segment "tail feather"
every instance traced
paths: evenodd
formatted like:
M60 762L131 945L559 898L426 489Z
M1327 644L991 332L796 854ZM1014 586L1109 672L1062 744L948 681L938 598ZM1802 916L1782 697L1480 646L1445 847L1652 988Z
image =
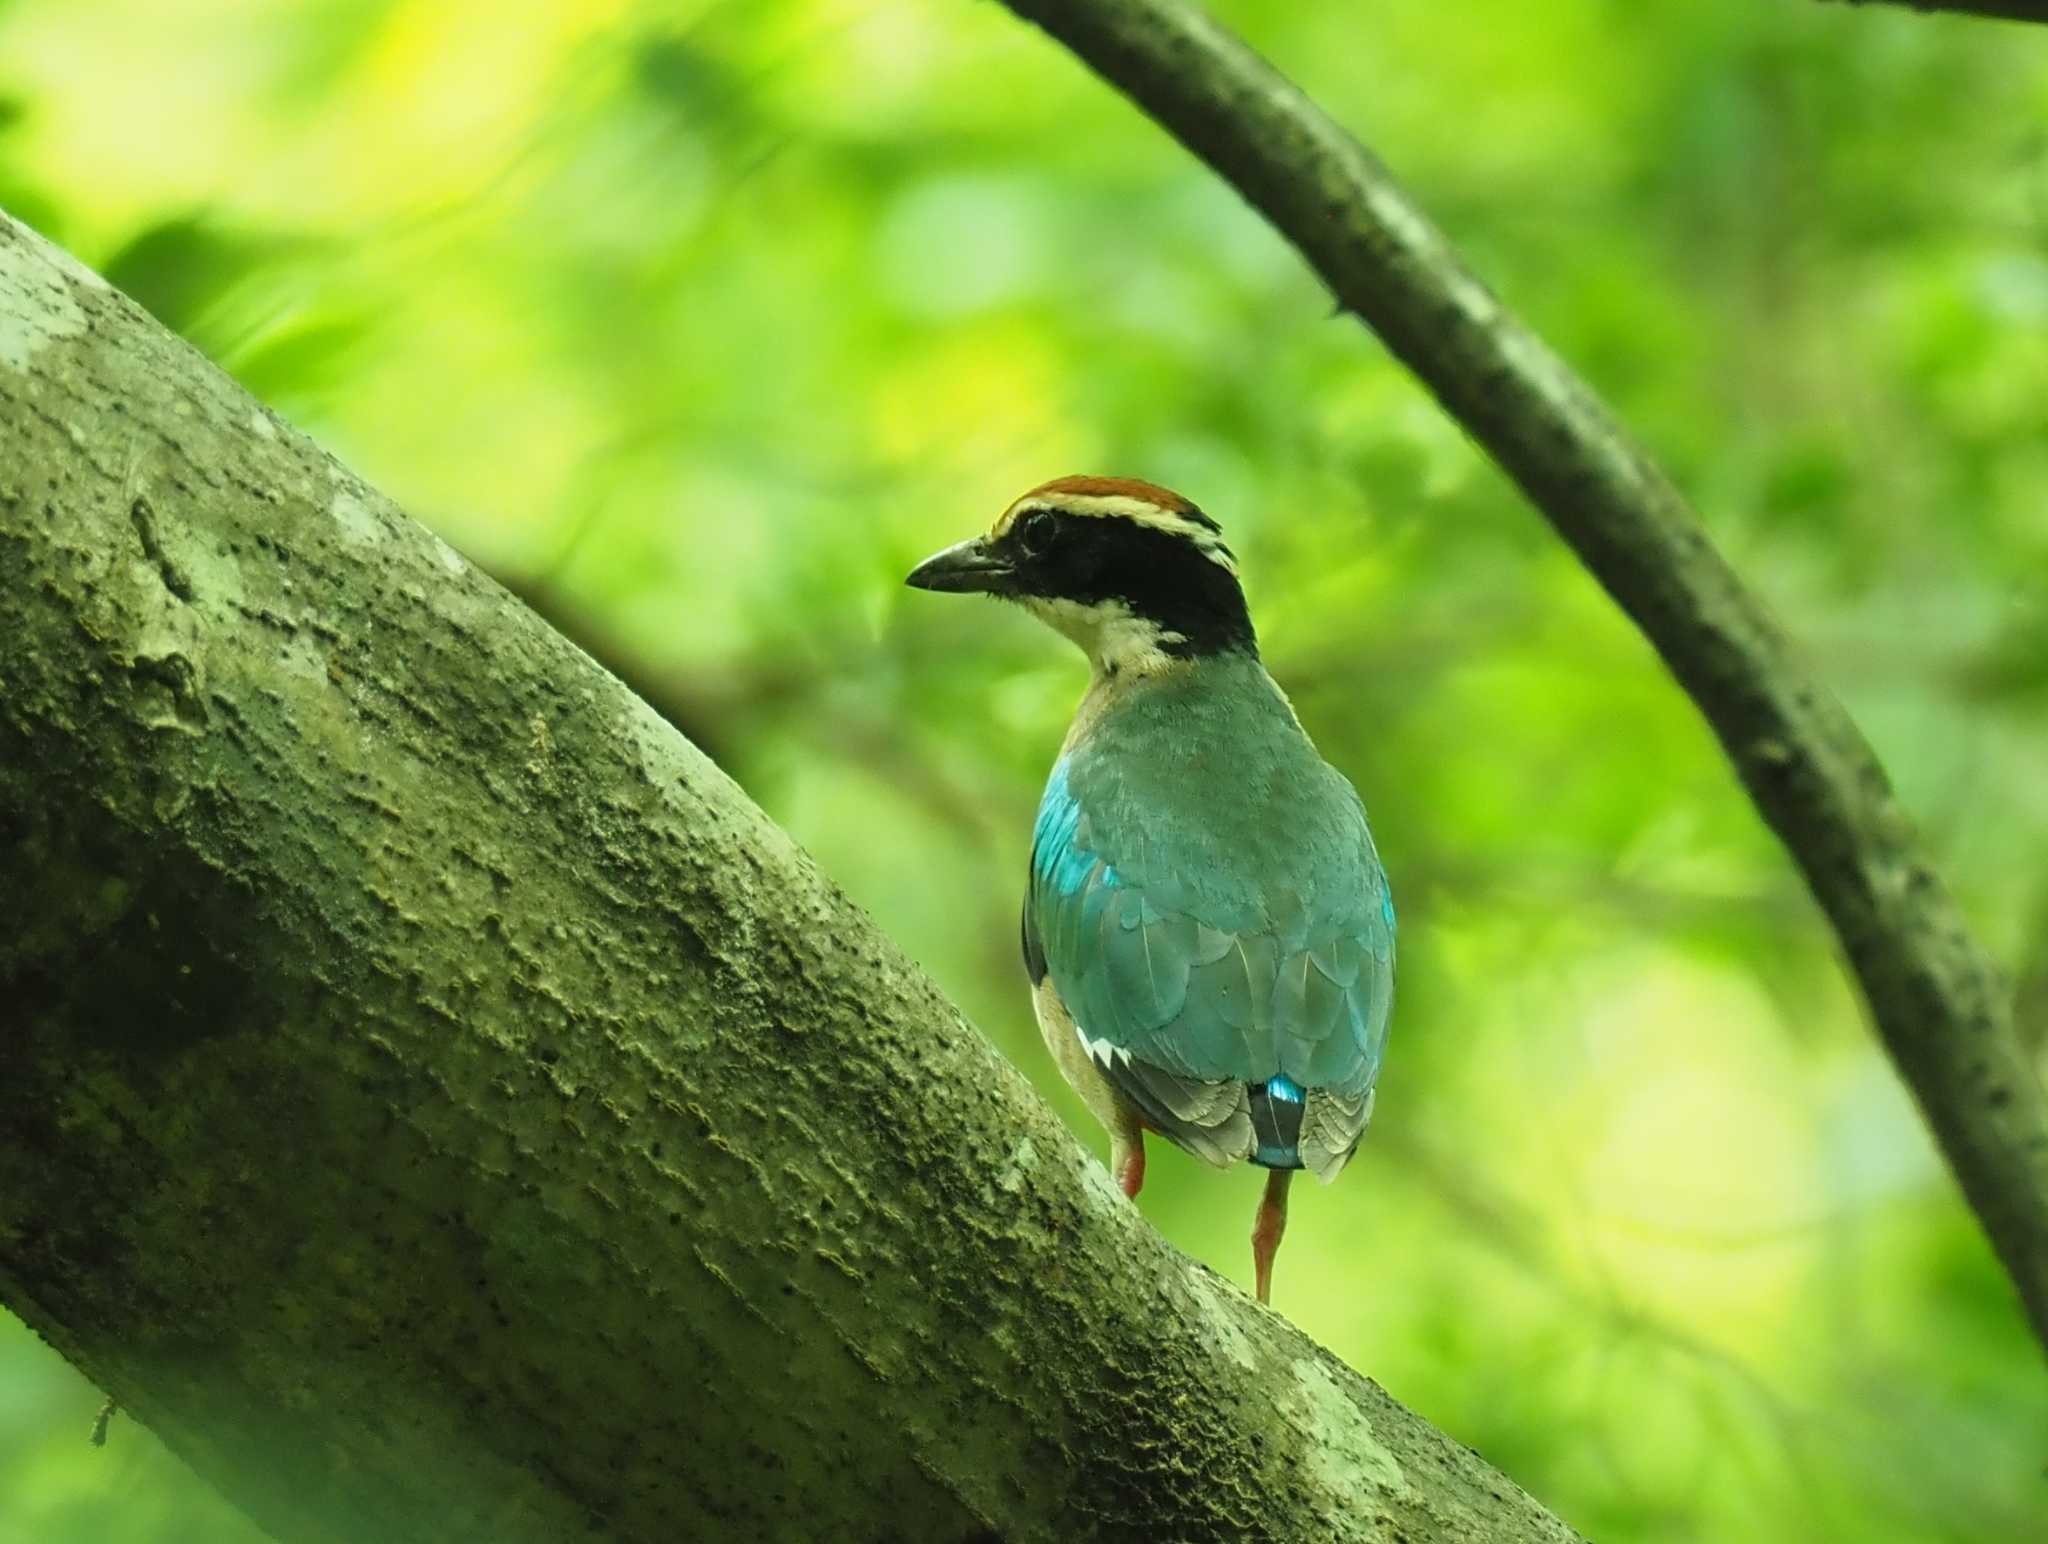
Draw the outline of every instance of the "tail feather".
M1256 1139L1252 1161L1268 1168L1289 1169L1303 1167L1300 1142L1305 1105L1305 1093L1301 1087L1285 1076L1277 1076L1264 1083L1248 1085L1249 1111Z

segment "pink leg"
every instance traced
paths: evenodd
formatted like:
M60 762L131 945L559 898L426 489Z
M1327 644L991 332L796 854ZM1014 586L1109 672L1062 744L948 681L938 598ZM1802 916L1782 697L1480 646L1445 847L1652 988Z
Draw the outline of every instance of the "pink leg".
M1285 1231L1288 1189L1295 1171L1291 1169L1274 1169L1269 1171L1263 1198L1257 1211L1251 1238L1254 1256L1256 1295L1261 1304L1269 1303L1273 1260Z
M1111 1166L1120 1187L1126 1196L1135 1200L1143 1184L1146 1165L1146 1158L1142 1131L1133 1131L1127 1139L1119 1133L1113 1140Z

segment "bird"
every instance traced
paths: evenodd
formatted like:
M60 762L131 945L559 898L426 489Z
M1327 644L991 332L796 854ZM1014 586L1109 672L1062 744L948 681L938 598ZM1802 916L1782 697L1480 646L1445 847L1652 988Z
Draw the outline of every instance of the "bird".
M1138 478L1074 475L1043 482L1008 505L987 532L947 547L916 566L905 583L927 591L983 594L1023 607L1082 648L1091 678L1045 784L1034 825L1021 923L1022 951L1040 1032L1058 1069L1110 1135L1110 1173L1134 1203L1144 1182L1148 1131L1221 1168L1246 1160L1268 1171L1251 1234L1256 1298L1268 1304L1292 1176L1307 1168L1327 1183L1349 1162L1371 1118L1393 1002L1396 912L1364 807L1352 784L1322 757L1262 661L1234 555L1216 521L1182 495Z

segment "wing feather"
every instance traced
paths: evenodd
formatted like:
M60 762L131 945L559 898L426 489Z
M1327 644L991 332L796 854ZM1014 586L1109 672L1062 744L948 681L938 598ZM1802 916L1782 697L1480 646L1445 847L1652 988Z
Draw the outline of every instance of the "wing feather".
M1132 814L1133 804L1075 788L1069 757L1063 757L1048 782L1035 830L1024 933L1029 957L1034 943L1096 1064L1155 1127L1200 1156L1222 1164L1248 1156L1255 1146L1246 1088L1284 1074L1308 1091L1298 1150L1302 1163L1328 1178L1343 1166L1363 1131L1384 1046L1392 986L1393 918L1362 813L1354 813L1358 855L1345 862L1324 861L1295 891L1231 892L1229 871L1165 863L1170 845Z

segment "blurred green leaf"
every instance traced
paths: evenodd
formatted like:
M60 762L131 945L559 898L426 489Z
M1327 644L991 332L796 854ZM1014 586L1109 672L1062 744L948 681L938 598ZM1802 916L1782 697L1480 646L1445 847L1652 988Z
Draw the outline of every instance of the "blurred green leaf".
M104 276L174 331L189 332L210 306L262 266L275 253L273 242L228 230L203 213L178 215L149 225L106 258L100 266Z

